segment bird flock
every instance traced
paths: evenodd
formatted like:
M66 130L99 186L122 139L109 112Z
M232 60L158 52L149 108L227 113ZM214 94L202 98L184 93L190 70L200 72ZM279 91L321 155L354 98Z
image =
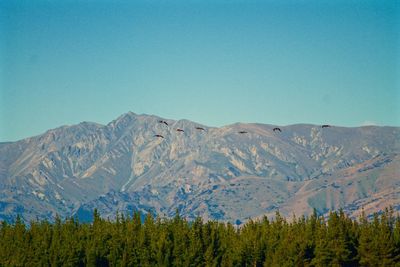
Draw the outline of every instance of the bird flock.
M282 131L279 127L275 127L274 129L273 127L273 132L282 132ZM159 120L158 123L165 124L167 126L169 126L169 124L164 120ZM200 131L204 131L206 130L202 127L195 127L195 129ZM179 128L178 127L175 131L184 133L185 131L183 129ZM160 134L155 134L154 137L160 138L164 138L164 136ZM237 132L240 134L246 134L249 132L242 130ZM320 127L325 128L331 127L330 125L326 124L325 124Z
M158 122L162 124L166 124L164 125L169 126L169 124L164 120L159 120ZM154 137L160 138L164 138L164 136L160 134L155 134ZM183 129L179 128L175 129L177 130L175 131L184 133L185 132ZM201 127L195 127L196 130L205 131L205 129Z

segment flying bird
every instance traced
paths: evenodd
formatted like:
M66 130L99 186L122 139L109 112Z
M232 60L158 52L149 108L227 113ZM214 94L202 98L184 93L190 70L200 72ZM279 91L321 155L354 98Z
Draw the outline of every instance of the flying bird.
M242 134L249 133L246 131L240 131L237 133Z
M164 138L164 136L157 134L155 135L153 136L155 137Z
M273 129L274 132L278 131L281 132L281 129L277 127Z
M180 128L176 129L176 131L180 132L184 132L184 130L182 129L178 129Z
M198 130L206 131L205 130L205 129L201 127L194 127Z
M330 125L322 125L322 128L326 128L331 127Z
M167 122L163 120L160 120L157 122L162 123L168 126L168 123Z

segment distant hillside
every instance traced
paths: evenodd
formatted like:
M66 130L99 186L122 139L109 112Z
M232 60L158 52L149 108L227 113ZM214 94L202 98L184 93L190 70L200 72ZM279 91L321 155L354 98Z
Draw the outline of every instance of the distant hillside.
M376 212L389 205L400 211L400 128L371 126L351 128L301 124L286 126L238 123L219 128L208 127L186 120L175 121L154 116L127 113L106 125L86 122L50 130L41 135L15 142L0 144L0 219L10 220L18 213L26 220L38 218L50 219L58 213L62 216L78 215L83 219L90 218L92 210L97 207L103 216L114 216L117 211L123 212L144 211L166 216L173 216L178 208L182 216L189 218L200 216L206 219L215 219L240 223L250 218L273 214L278 208L284 216L310 214L315 207L320 214L326 214L329 210L341 207L351 216L357 216L362 208L368 213Z

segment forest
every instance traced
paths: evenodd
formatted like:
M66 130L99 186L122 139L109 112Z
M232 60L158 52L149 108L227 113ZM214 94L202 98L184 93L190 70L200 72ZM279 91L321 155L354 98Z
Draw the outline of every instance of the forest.
M73 217L63 220L56 216L55 222L41 221L33 221L26 225L18 216L14 223L0 222L0 266L400 266L400 215L395 215L391 207L380 213L367 218L364 214L357 219L351 219L342 210L329 213L327 217L318 216L316 212L308 217L293 217L289 219L284 218L277 212L273 220L265 217L259 220L251 220L239 228L229 223L213 221L204 222L201 218L189 222L177 214L174 218L168 219L154 217L148 213L143 219L138 212L129 216L117 214L116 219L111 220L102 218L95 209L92 223L81 223Z

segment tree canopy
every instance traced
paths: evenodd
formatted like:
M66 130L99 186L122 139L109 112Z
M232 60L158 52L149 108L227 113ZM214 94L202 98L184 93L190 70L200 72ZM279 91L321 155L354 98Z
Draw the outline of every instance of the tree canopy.
M101 218L100 214L95 210L92 223L81 223L73 218L62 220L57 217L53 224L46 221L32 221L27 227L18 216L14 224L9 224L3 221L0 225L0 266L400 266L400 218L394 214L392 209L386 209L381 215L375 214L372 219L367 219L365 215L356 220L351 219L342 212L331 212L327 218L320 217L315 213L308 217L285 219L277 212L274 221L266 218L256 221L251 220L239 228L229 223L213 221L205 222L199 218L193 221L187 221L178 214L172 219L155 218L149 214L143 220L139 213L135 213L131 216L117 215L114 221Z

